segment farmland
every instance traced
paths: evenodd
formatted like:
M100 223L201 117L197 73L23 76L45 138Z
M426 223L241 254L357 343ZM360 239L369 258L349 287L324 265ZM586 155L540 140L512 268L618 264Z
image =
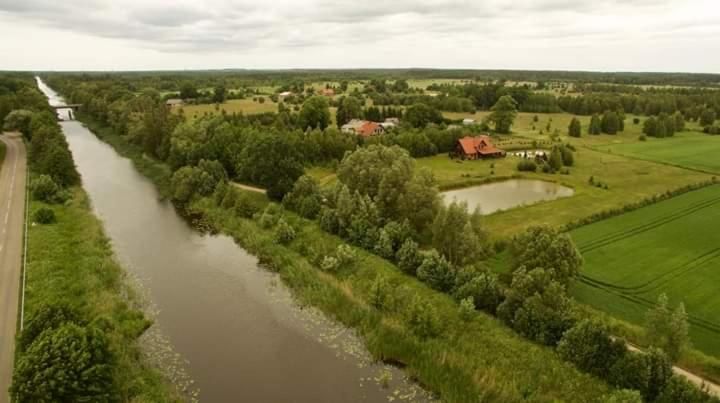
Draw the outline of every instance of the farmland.
M647 160L715 173L720 173L720 137L694 133L686 133L682 135L667 139L653 139L645 143L639 142L624 144L613 144L597 148L603 150L627 156Z
M695 347L709 354L720 355L720 324L717 313L720 309L720 296L717 292L717 286L720 282L720 233L716 229L720 223L720 184L692 192L606 220L576 229L571 233L585 260L582 283L576 286L574 293L578 300L631 322L642 324L645 312L661 293L667 294L673 304L684 302L690 317L692 341Z
M228 114L236 113L251 114L256 114L270 112L277 112L277 103L272 102L269 98L265 98L264 102L258 102L252 99L229 100L219 105L213 104L184 105L182 109L185 115L191 118L197 118L207 114L214 114L219 113L224 110Z

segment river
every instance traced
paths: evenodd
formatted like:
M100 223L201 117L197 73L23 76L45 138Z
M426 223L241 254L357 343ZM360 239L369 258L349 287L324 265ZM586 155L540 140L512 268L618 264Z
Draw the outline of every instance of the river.
M140 283L156 313L154 328L172 347L171 357L176 353L184 374L193 382L191 388L203 402L379 402L419 399L422 392L405 379L402 371L370 362L368 353L358 338L350 331L330 321L313 309L299 307L276 275L258 267L257 259L246 252L227 236L202 234L190 227L177 213L171 203L162 200L155 186L135 169L131 161L118 155L113 148L98 139L79 122L68 121L61 124L95 213L102 221L120 262ZM65 105L62 99L38 78L38 86L48 97L51 105ZM381 373L388 373L392 379L386 388L377 381ZM167 366L177 365L160 359Z

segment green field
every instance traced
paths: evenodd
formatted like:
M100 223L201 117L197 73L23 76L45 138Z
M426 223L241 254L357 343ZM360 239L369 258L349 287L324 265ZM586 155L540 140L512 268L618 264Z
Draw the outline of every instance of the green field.
M265 97L265 103L256 102L252 98L235 100L229 100L217 106L214 104L184 105L182 109L185 115L190 118L198 118L206 114L214 114L219 113L223 110L229 114L235 113L256 114L270 112L277 112L278 104Z
M569 175L524 172L521 176L525 178L558 182L575 190L574 196L499 212L485 217L486 228L494 236L500 237L513 235L532 225L544 224L558 226L586 217L598 212L615 208L694 183L710 180L711 175L660 164L639 160L579 147L575 155L575 165L571 167ZM438 155L433 157L417 159L418 166L429 168L435 176L441 188L456 188L469 186L499 177L507 177L520 174L516 168L519 157L511 157L495 160L460 161L451 159L446 155ZM608 184L608 189L601 189L588 183L591 176L596 180ZM597 136L607 138L613 136Z
M674 306L683 301L690 317L692 345L702 351L715 356L720 356L720 260L720 191L720 185L714 185L571 231L572 235L585 260L582 282L575 287L574 294L582 302L631 322L642 324L645 313L661 293L666 293Z
M715 173L720 173L720 136L713 136L696 133L684 133L673 138L657 139L650 139L646 142L639 142L623 144L614 144L597 147L598 149L632 157L695 169Z

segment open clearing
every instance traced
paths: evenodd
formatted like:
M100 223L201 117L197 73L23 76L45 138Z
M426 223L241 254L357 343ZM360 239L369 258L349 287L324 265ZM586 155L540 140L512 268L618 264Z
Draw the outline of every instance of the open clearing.
M685 133L671 138L657 139L650 139L646 142L640 142L621 144L614 144L596 147L600 150L611 152L636 158L648 160L716 173L720 173L720 136L714 136L696 133Z
M229 114L236 113L253 114L257 114L269 112L277 112L278 104L271 101L269 98L265 97L265 102L261 103L255 101L251 98L247 99L229 100L216 106L216 104L201 104L195 105L189 104L182 106L185 116L192 118L198 118L206 114L214 114L219 113L223 110Z
M720 294L716 291L720 280L720 230L720 185L713 185L609 219L576 229L572 235L585 260L582 282L575 287L574 294L582 302L631 322L642 324L645 313L661 293L667 293L673 307L683 301L690 317L692 343L697 348L709 354L720 356Z

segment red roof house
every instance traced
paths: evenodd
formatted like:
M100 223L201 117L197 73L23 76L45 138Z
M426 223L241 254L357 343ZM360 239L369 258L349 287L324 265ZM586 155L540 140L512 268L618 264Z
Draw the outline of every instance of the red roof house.
M378 123L370 121L366 121L356 130L356 134L367 138L376 135L384 133L384 128Z
M499 149L494 146L490 137L486 135L482 135L475 137L467 136L459 139L456 148L456 153L460 158L465 159L496 158L505 156L505 151Z

